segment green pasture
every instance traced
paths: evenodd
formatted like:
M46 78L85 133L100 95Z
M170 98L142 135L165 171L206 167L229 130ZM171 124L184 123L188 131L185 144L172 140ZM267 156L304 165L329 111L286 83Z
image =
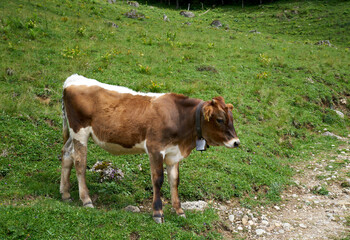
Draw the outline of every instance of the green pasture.
M234 106L235 127L242 144L239 149L211 148L203 153L194 152L180 164L180 193L181 201L237 199L244 207L253 207L260 204L270 204L280 200L280 193L291 181L293 170L289 164L309 161L313 153L330 150L340 143L335 139L321 135L326 130L343 137L349 135L350 93L350 28L349 17L350 1L275 1L274 3L248 7L230 6L192 10L197 17L187 19L172 7L143 2L137 10L140 18L132 19L124 15L134 8L123 1L112 4L102 0L16 0L0 2L0 217L0 239L221 239L222 222L211 207L204 212L186 212L187 219L177 217L169 203L165 205L165 224L157 225L152 221L151 212L131 213L122 209L128 205L144 205L152 200L152 188L148 158L144 155L112 156L90 142L88 154L89 169L98 160L110 161L125 173L123 181L99 183L97 173L87 172L88 187L96 205L96 209L83 209L79 200L77 182L74 170L71 178L73 203L61 203L59 191L60 173L60 153L62 146L61 96L63 81L74 72L107 83L125 86L137 91L152 92L173 92L207 100L219 95ZM169 184L164 182L162 193L166 203L170 200ZM220 20L224 27L216 28L209 24L214 20ZM331 44L315 44L322 40L329 40ZM346 118L341 118L334 110L342 111ZM167 15L170 21L163 21L163 14Z

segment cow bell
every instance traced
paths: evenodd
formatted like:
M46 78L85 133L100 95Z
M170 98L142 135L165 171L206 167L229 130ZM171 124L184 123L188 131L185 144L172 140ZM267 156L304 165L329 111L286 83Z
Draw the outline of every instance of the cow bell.
M207 145L206 140L202 138L201 139L197 139L196 142L196 150L198 151L202 151L200 152L205 151L206 151Z

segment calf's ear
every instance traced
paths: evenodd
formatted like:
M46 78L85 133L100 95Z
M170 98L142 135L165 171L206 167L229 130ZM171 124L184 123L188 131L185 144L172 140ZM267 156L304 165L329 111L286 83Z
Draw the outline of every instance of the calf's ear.
M206 121L209 121L211 116L212 116L213 112L213 106L209 104L210 105L208 105L203 108L204 118Z
M228 110L232 112L233 108L233 105L231 104L226 104L226 106L228 109Z

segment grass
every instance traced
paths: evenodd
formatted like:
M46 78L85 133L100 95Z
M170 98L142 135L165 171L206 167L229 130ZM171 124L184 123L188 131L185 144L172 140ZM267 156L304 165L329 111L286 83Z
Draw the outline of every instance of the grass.
M236 129L242 143L240 149L211 148L203 154L195 152L181 163L181 183L179 188L181 200L226 200L237 197L246 207L278 201L280 192L290 182L293 171L289 166L290 162L309 160L312 153L330 150L337 140L320 135L325 129L343 137L349 134L350 91L349 74L350 59L349 55L350 39L347 18L349 3L345 1L282 1L257 7L230 7L216 8L201 16L202 10L195 10L196 18L186 19L173 9L143 4L136 10L146 18L131 19L124 16L132 8L124 2L109 4L105 1L47 1L1 1L0 34L0 160L0 211L1 219L0 238L18 239L57 238L123 238L190 239L219 238L220 226L215 212L210 209L203 213L187 213L188 219L179 219L171 212L169 204L165 205L167 223L162 226L155 225L149 213L131 214L122 209L129 204L141 205L151 199L152 191L147 155L113 157L90 143L87 166L91 167L98 160L111 161L125 173L125 179L117 183L98 183L98 175L88 171L87 180L91 195L95 196L97 209L89 210L80 207L76 177L72 175L72 195L75 200L71 204L61 203L59 192L60 170L59 154L62 146L61 129L61 106L60 101L63 81L70 75L76 73L108 83L126 86L138 91L175 92L207 100L220 95L235 106L234 113ZM162 189L164 200L170 200L169 186L166 182ZM219 29L209 26L214 19L220 20L226 27ZM314 44L321 40L330 40L332 46ZM343 120L333 110L341 110L346 116ZM171 22L164 22L162 18L165 12Z

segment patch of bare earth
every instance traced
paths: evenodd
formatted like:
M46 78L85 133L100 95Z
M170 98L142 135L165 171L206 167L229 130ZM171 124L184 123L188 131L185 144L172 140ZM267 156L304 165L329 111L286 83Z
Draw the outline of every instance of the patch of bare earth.
M311 162L303 163L299 163L294 166L297 173L294 178L295 184L284 191L282 195L282 202L275 206L259 207L252 209L243 208L236 202L214 203L214 206L217 210L225 226L222 230L225 239L236 239L239 237L245 239L276 239L280 240L289 239L339 239L350 236L350 228L346 224L345 216L350 216L350 146L347 139L346 144L330 153L314 156Z

